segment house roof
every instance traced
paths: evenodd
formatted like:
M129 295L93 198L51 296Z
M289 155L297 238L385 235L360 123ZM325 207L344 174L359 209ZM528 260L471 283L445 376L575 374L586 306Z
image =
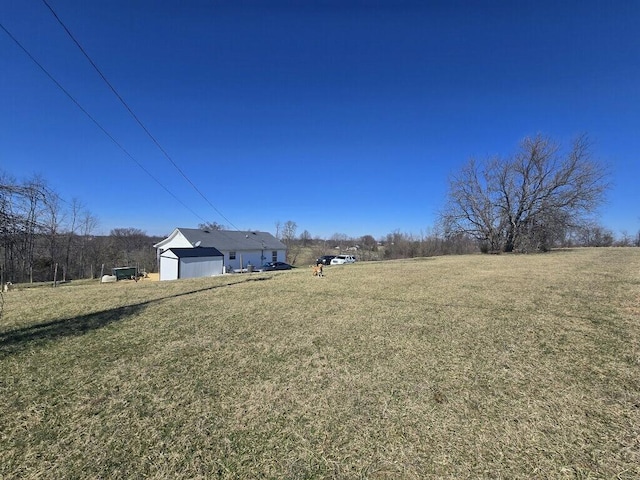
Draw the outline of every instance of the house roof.
M215 248L209 247L198 247L194 248L171 248L167 250L175 254L178 258L209 257L222 257L224 256L220 251Z
M222 251L287 250L285 245L268 232L249 231L213 230L207 231L198 229L184 228L178 228L165 240L155 245L160 246L167 240L173 238L179 233L183 235L194 247L197 243L200 247L212 247Z

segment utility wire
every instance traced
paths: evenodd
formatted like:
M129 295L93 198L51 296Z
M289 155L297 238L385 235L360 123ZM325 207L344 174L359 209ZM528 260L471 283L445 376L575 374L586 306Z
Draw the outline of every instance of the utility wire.
M162 188L195 216L206 223L204 219L183 202L139 162L96 120L45 68L7 29L0 21L0 27L18 46L47 76L103 133L129 158Z
M206 202L210 206L228 223L237 230L240 231L224 214L222 214L192 181L176 163L147 128L109 81L79 42L56 13L46 0L42 0L58 22L69 36L99 75L108 86L116 97L162 153L182 176L191 186Z

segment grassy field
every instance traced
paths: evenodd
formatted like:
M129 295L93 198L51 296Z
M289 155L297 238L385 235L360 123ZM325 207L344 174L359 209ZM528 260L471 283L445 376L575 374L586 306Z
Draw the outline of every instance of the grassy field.
M542 255L459 256L327 267L324 279L311 276L310 268L171 282L126 282L24 289L6 293L0 324L0 478L118 478L567 478L640 479L640 248L560 250Z

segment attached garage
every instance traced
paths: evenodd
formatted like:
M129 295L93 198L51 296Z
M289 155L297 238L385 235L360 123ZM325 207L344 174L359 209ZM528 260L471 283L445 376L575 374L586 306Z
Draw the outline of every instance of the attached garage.
M219 275L223 274L224 255L216 248L208 247L196 247L194 248L171 248L162 252L160 256L160 280L170 280L201 277Z

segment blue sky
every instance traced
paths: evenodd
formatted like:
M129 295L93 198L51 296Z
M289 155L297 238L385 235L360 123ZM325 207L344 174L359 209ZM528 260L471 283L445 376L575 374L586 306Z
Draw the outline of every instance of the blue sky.
M524 137L542 133L567 146L578 135L588 133L594 156L610 167L612 188L599 216L601 223L618 235L624 230L633 235L640 229L640 197L638 193L640 138L640 2L552 2L254 1L246 1L46 0L188 180L186 180L132 118L40 0L2 0L0 22L136 161L128 157L44 74L4 31L0 31L0 169L22 180L38 173L65 199L78 198L99 220L99 233L120 227L138 227L153 235L165 235L175 227L195 227L203 221L214 221L233 229L275 230L276 222L293 221L313 236L329 237L334 234L383 236L394 231L419 235L430 230L445 199L448 177L471 157L509 156ZM155 182L138 164L160 181Z

